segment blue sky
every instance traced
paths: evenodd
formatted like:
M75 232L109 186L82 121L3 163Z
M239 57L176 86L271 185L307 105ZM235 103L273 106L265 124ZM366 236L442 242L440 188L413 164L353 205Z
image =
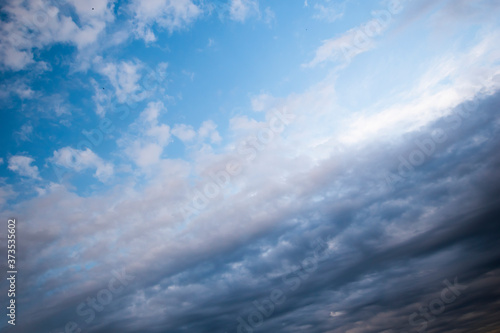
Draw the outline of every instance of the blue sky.
M464 279L475 293L468 299L459 297L436 321L425 322L428 331L462 326L464 330L493 325L496 302L480 298L484 290L499 278L499 252L490 247L499 231L492 223L498 219L498 156L500 64L500 6L497 1L433 0L317 0L295 1L261 0L155 0L144 1L10 0L2 3L0 13L0 103L1 107L0 208L3 218L16 217L19 221L19 263L24 277L19 282L19 327L0 323L1 332L32 332L34 326L46 332L61 332L70 320L87 332L251 332L391 332L412 331L425 324L407 321L409 316L443 288L442 280ZM296 288L286 292L288 301L276 306L273 314L255 326L251 325L252 301L266 298L284 283L293 268L311 256L318 241L328 253ZM113 272L125 270L136 278L91 320L74 309L107 286ZM481 309L484 319L468 320L473 307Z

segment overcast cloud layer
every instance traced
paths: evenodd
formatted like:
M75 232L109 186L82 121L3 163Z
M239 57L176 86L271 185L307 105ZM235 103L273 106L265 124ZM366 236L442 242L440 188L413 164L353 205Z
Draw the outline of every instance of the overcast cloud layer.
M500 154L500 3L496 1L354 1L314 0L292 3L251 0L204 1L188 0L120 1L8 1L2 4L0 27L0 104L2 108L2 151L0 157L0 208L2 219L17 218L17 260L16 326L0 320L0 332L222 332L352 332L500 332ZM2 306L8 306L6 279L0 283ZM7 243L6 224L0 231L3 250ZM7 272L5 259L0 265Z

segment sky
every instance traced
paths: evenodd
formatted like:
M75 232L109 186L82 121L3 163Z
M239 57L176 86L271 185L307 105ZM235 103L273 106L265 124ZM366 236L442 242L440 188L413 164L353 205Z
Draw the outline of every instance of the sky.
M1 248L7 252L7 219L16 219L16 326L3 314L0 332L75 333L287 332L292 333L500 332L500 224L500 20L500 3L496 0L300 0L294 1L264 0L4 0L0 6L0 184ZM7 308L9 280L2 279L0 303ZM7 260L1 260L0 269L7 272Z

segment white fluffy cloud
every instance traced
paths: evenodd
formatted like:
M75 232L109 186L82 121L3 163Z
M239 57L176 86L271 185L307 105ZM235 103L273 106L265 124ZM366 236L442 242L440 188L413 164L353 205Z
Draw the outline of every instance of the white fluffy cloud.
M8 163L8 169L19 174L21 176L27 177L35 179L39 179L39 171L37 166L30 165L34 162L34 159L30 157L20 155L16 155L9 158Z
M21 70L30 64L34 63L33 53L34 49L40 49L56 43L66 43L76 46L80 51L97 41L99 35L114 18L109 0L103 1L93 0L84 2L73 0L67 2L69 7L75 14L76 20L62 12L48 1L40 0L18 1L12 0L3 5L2 10L8 18L0 23L0 70Z
M60 166L71 169L77 172L89 169L95 169L94 175L99 181L104 182L108 180L113 175L114 169L112 163L106 162L89 149L83 150L79 150L69 147L65 147L53 152L52 162Z

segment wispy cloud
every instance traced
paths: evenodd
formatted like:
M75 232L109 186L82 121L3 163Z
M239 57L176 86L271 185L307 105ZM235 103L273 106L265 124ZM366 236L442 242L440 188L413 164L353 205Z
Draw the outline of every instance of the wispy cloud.
M357 26L345 32L339 36L329 39L323 41L321 46L316 49L314 59L302 66L306 67L313 67L326 62L349 63L355 56L375 48L375 38L381 35L387 29L394 18L394 15L399 14L402 10L402 5L399 0L396 4L390 3L387 9L377 10L372 12L372 19Z
M314 3L314 9L316 12L313 17L319 20L324 20L328 22L333 22L339 19L344 15L345 8L345 3L340 4L329 2L323 3Z
M30 141L30 137L33 131L33 127L32 125L28 123L23 125L18 132L16 132L18 139L22 141Z
M229 13L231 19L237 21L243 22L249 17L253 15L259 15L260 13L258 0L230 0Z
M170 33L177 30L181 30L188 26L198 18L203 12L202 8L194 3L192 0L155 0L146 2L135 0L130 3L130 10L134 15L133 23L135 27L135 31L136 35L147 43L156 41L157 37L154 31L154 26L166 30Z

